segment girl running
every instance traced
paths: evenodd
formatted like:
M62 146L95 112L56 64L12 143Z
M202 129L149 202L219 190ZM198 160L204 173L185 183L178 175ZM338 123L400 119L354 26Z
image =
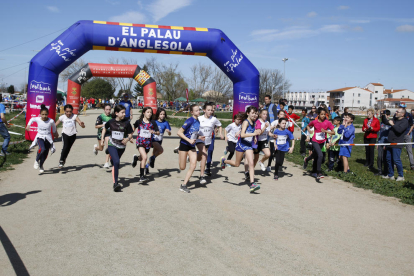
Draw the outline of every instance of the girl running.
M65 114L60 116L56 124L56 128L62 121L63 125L62 136L63 146L59 163L58 167L61 168L64 166L67 157L70 151L72 146L76 139L77 130L76 127L76 122L83 128L85 128L85 124L79 118L76 114L73 114L73 109L72 105L68 104L64 106L64 110Z
M187 187L187 184L193 173L196 167L197 159L197 154L195 146L197 138L203 141L205 137L199 135L200 123L198 119L200 112L200 108L194 104L190 106L190 111L193 116L187 119L183 125L178 131L177 135L181 138L179 148L179 164L180 170L184 170L186 167L187 154L189 156L190 164L189 170L188 170L184 180L183 185L180 185L180 190L186 193L190 193L190 191Z
M105 104L104 107L104 113L103 113L97 117L97 120L95 126L98 130L98 136L97 134L98 144L94 144L94 145L93 151L96 156L98 153L98 151L103 151L104 147L102 147L100 141L102 137L102 131L105 125L105 123L112 119L111 112L111 105L109 104ZM109 168L110 166L110 155L108 154L107 153L105 163L103 167L105 168ZM104 137L105 143L105 147L108 148L108 142L110 135L110 130L106 132L106 136Z
M270 147L270 156L268 160L268 164L267 171L270 172L271 170L271 165L272 161L274 158L274 154L275 150L274 145L275 138L273 133L275 129L279 127L279 121L281 118L285 118L286 113L285 112L284 110L279 110L278 115L278 119L275 120L271 123L270 128L270 132L269 137L270 137L269 141Z
M58 138L58 134L55 123L53 119L48 118L49 111L44 104L41 104L40 117L35 117L30 119L25 130L30 131L30 127L33 122L37 122L37 130L38 132L36 136L36 141L39 146L39 148L34 165L34 169L39 169L39 172L42 173L44 172L43 164L47 158L49 149L53 143L53 139L51 132L51 128L54 134L54 138Z
M274 178L277 181L279 177L278 172L279 174L279 168L283 165L286 152L290 153L290 155L293 151L295 142L294 137L291 131L286 128L287 123L287 119L285 118L281 118L283 119L279 119L279 123L280 129L275 129L274 134L276 138L274 142L275 153L274 154L276 160ZM290 141L292 141L292 147L290 147Z
M151 168L154 168L155 162L156 157L162 154L163 152L162 142L165 131L167 132L170 137L171 135L171 129L170 125L167 120L166 122L167 116L166 111L162 108L158 108L156 113L155 120L159 130L159 135L154 135L153 138L153 154L149 159L148 163Z
M152 146L152 141L153 135L158 135L160 134L157 123L153 120L151 120L153 116L153 112L151 107L144 107L141 114L140 118L134 123L134 127L133 132L137 131L138 136L136 140L136 146L140 154L139 158L136 154L133 157L132 167L134 168L137 164L137 161L140 160L140 177L139 182L143 182L147 180L145 176L145 169L147 161L147 155ZM149 173L149 171L146 172Z
M228 151L229 154L227 158L227 160L231 160L234 154L236 146L238 139L240 136L241 127L241 123L243 118L243 114L237 114L235 115L234 116L234 122L228 125L225 129L225 139L227 143L227 145L226 149L224 153L226 155ZM232 166L229 164L227 164L227 166Z
M253 106L249 106L246 111L242 125L240 137L237 143L236 148L236 160L226 160L224 155L221 159L221 166L223 170L225 168L225 164L229 164L235 167L239 167L244 154L245 156L245 163L247 160L248 164L249 173L248 175L250 179L249 185L251 193L261 188L260 186L254 182L254 163L253 140L254 136L261 134L261 130L254 128L254 122L257 115L257 108Z
M270 152L268 140L269 136L268 134L270 130L270 126L269 122L266 121L268 113L268 111L264 109L262 109L259 114L259 120L256 121L255 128L261 130L261 135L257 136L258 146L256 150L256 154L260 153L260 151L263 151L264 155L260 161L259 162L262 171L266 171L266 167L263 163L271 156Z
M112 119L106 122L101 136L101 147L104 147L105 143L105 139L106 133L110 130L111 135L109 136L108 147L108 151L110 155L110 160L112 164L113 188L115 192L120 191L122 187L118 182L118 176L120 164L120 159L124 152L126 147L127 142L131 140L133 131L129 121L124 120L125 116L125 107L121 105L116 105L114 111L112 115Z
M200 166L200 184L205 184L206 182L204 175L208 155L208 151L209 147L212 143L212 138L215 127L219 127L219 134L221 139L223 139L222 131L222 127L221 123L216 117L212 116L214 111L212 103L206 103L203 108L204 114L203 116L198 117L200 124L199 132L199 136L206 138L202 140L200 139L196 139L196 143L198 151L197 161L201 161Z
M312 144L313 148L312 155L304 158L303 168L306 169L307 165L310 160L314 159L313 163L313 167L312 176L318 180L324 177L321 172L321 168L323 156L322 149L326 140L326 133L333 135L335 134L334 127L330 121L326 119L326 111L323 109L318 109L318 115L317 119L313 120L308 124L307 128L308 132L312 133L311 128L314 127L314 134L312 138ZM309 141L309 134L306 140Z

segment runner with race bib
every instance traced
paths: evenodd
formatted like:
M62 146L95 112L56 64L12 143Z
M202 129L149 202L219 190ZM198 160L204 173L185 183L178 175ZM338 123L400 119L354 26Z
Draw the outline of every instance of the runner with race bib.
M133 130L128 120L124 120L125 118L125 107L121 105L117 105L114 109L112 116L114 118L106 122L101 136L101 147L105 146L105 135L109 130L111 134L108 143L108 151L110 155L112 165L113 187L114 191L117 192L121 190L122 186L118 182L118 178L120 163L120 159L124 152L126 147L127 142L131 140L132 136Z
M227 145L226 149L224 153L226 155L228 151L229 154L227 158L227 160L231 160L234 154L236 145L238 140L240 136L241 128L241 124L243 117L243 115L239 113L239 114L234 115L234 122L228 125L225 129L225 137L227 144ZM232 166L229 164L227 164L227 166Z
M222 126L220 121L216 117L212 116L213 112L213 107L211 103L206 103L203 108L204 114L203 116L197 117L200 123L199 136L204 137L204 140L198 139L197 138L196 143L198 151L197 161L200 161L200 184L205 184L206 182L204 175L207 160L208 150L209 147L212 142L212 138L215 127L219 127L219 134L222 140L223 139L222 130Z
M152 146L153 135L158 135L160 134L157 123L152 119L153 115L152 107L144 107L141 114L140 118L134 123L133 133L136 129L138 135L136 141L136 146L139 152L140 156L134 155L132 165L133 169L137 165L137 161L140 160L140 175L139 182L143 182L147 180L144 174L149 174L149 169L146 170L147 155L150 150Z
M295 141L292 132L286 128L287 124L287 118L283 118L279 120L279 124L280 128L275 130L274 131L275 139L274 143L275 151L274 155L276 160L275 165L274 179L277 180L279 179L279 168L283 165L286 152L292 153L294 149L294 145ZM290 141L292 141L292 147L290 147Z
M98 141L98 144L94 144L93 152L96 156L98 153L98 151L103 151L104 147L100 143L102 131L105 125L105 123L112 119L111 112L111 105L109 104L104 104L104 113L103 113L97 117L97 120L95 124L95 128L98 129L97 137ZM109 168L110 166L110 157L109 153L107 153L105 163L103 167L105 168ZM107 149L110 133L110 131L107 131L105 137L105 146Z
M258 145L257 149L255 149L255 166L259 158L259 154L262 150L264 154L264 155L260 161L259 162L262 171L266 171L266 167L265 167L264 163L270 156L271 155L269 147L269 142L268 142L270 127L270 123L266 121L268 113L267 109L262 109L259 114L259 119L256 121L255 128L261 130L261 134L256 137Z
M166 122L167 116L166 111L162 108L158 108L157 111L155 118L155 121L158 127L159 131L159 135L153 135L153 142L152 140L153 148L153 154L149 159L147 166L149 165L153 169L155 165L155 160L157 156L161 155L163 152L162 142L163 140L164 134L166 131L170 137L171 135L171 127L167 120Z

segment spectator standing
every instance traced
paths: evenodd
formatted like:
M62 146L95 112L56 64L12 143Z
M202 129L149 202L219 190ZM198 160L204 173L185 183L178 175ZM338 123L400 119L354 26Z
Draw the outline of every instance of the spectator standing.
M123 99L118 103L121 105L125 107L125 116L123 120L129 120L129 121L133 119L132 104L132 103L129 99L129 95L125 93L123 96Z
M11 136L10 135L7 129L8 128L10 127L5 117L6 110L4 105L1 102L0 105L0 134L4 139L1 152L0 151L0 156L3 156L11 154L7 151Z
M340 116L339 113L339 108L338 107L334 107L333 111L331 115L331 119L335 119L333 118Z
M405 117L406 112L404 108L399 108L396 112L393 120L389 120L388 123L392 126L389 130L388 141L390 143L404 143L404 135L409 125L408 121ZM394 179L394 164L397 168L398 174L396 181L404 181L403 167L402 162L400 157L403 145L390 145L387 150L386 158L388 166L388 175L382 178L389 179Z
M312 120L316 119L318 116L316 106L312 106L311 110L308 114L309 119Z
M346 117L348 114L348 109L350 108L346 107L344 108L344 112L341 116L342 121L345 115Z
M385 110L382 116L381 117L380 132L378 140L378 143L388 143L388 140L389 130L391 127L388 122L390 115L391 114L389 110ZM375 175L387 175L388 170L387 161L386 163L387 146L377 146L378 152L377 163L378 169L378 173Z
M265 104L263 108L264 109L268 111L267 116L267 120L270 124L275 120L275 116L278 114L277 107L277 106L271 103L271 97L270 95L266 95L264 99L265 100Z
M411 142L411 135L414 127L413 122L413 117L410 113L406 111L405 114L405 118L408 120L409 126L406 131L404 137L404 143L408 143ZM409 158L410 166L411 170L414 170L414 160L412 148L412 145L405 145L406 150ZM406 105L405 104L401 104L400 107L405 109Z
M362 130L364 133L364 144L375 144L376 142L377 137L377 133L380 129L380 123L378 119L374 117L374 111L371 107L367 112L367 118L364 119ZM366 154L366 162L364 166L369 168L370 169L374 168L373 167L374 162L375 146L365 146Z

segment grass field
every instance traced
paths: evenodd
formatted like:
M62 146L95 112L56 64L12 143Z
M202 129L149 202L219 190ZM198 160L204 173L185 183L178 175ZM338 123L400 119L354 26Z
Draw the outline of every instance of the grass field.
M11 154L5 157L0 157L0 172L3 171L13 169L12 166L13 165L22 163L24 158L26 158L28 153L28 149L31 143L26 141L22 143L14 145L9 145L8 150ZM10 126L9 131L19 133L24 135L19 135L11 134L11 141L9 142L20 141L25 140L24 132L24 128L14 126ZM9 123L25 127L25 115L23 112L21 115ZM6 119L8 120L16 115L20 112L14 112L12 113L6 114ZM2 143L4 139L0 136L0 140Z
M328 175L352 183L356 187L372 190L375 193L398 198L404 203L414 205L414 171L410 171L410 166L407 154L405 149L402 150L401 158L403 163L405 182L398 182L384 179L379 176L374 176L374 173L377 173L377 169L371 171L364 167L365 161L365 147L354 147L349 162L350 169L355 174L344 174L336 170L329 172L327 172L327 163L322 166L325 175ZM300 146L300 142L296 141L294 153L291 155L286 155L286 159L300 166L303 166L303 157L299 154ZM355 143L363 143L363 132L356 135ZM377 152L376 150L374 167L377 168ZM311 171L312 167L311 161L309 162L308 171ZM397 171L395 170L395 176L397 176ZM329 161L327 157L325 161Z

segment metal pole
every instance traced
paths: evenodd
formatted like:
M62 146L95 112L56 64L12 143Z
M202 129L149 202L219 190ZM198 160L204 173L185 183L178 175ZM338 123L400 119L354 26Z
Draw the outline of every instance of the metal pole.
M284 58L283 62L284 60L284 70L283 85L283 100L285 97L284 96L285 92L284 88L285 78L285 61L286 61Z

